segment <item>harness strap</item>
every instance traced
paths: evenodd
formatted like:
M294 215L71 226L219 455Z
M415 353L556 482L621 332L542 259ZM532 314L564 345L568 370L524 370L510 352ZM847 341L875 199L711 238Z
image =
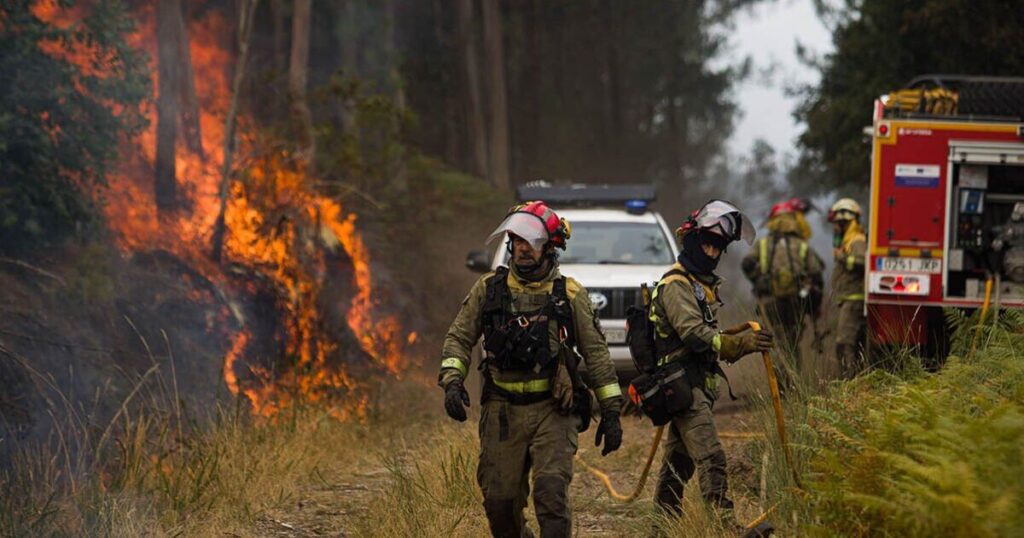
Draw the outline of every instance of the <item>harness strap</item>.
M553 316L557 321L560 338L564 332L565 336L564 343L570 347L575 347L576 341L575 329L572 314L571 304L569 300L567 289L567 278L563 276L553 281L552 286L552 293L550 303L552 310Z

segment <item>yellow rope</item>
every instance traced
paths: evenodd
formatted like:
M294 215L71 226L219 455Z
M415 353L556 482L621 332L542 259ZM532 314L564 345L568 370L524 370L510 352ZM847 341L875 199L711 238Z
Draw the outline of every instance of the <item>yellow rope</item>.
M604 472L589 464L577 454L576 458L581 464L585 468L595 476L601 480L612 498L624 503L629 503L635 500L641 493L645 484L665 428L663 424L656 430L648 456L639 481L633 493L629 495L624 495L617 492L612 484L609 476Z

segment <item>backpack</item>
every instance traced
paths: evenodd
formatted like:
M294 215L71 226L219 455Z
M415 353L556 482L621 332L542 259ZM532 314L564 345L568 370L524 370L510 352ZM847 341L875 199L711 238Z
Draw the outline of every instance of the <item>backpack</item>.
M759 266L762 276L767 278L766 294L776 298L794 297L798 295L807 271L809 247L806 242L792 236L784 235L780 237L772 235L759 242ZM799 241L799 248L797 259L793 257L790 241Z
M687 370L681 362L675 362L659 367L658 360L685 345L675 332L668 338L658 338L656 325L651 316L652 298L646 284L641 284L642 307L632 306L627 311L627 343L636 368L641 374L630 382L628 393L630 398L652 422L657 427L669 422L672 416L686 411L692 404L691 385ZM690 282L705 317L710 315L703 290L697 291L698 285L682 271L674 269L664 275L658 285L672 277L681 277Z

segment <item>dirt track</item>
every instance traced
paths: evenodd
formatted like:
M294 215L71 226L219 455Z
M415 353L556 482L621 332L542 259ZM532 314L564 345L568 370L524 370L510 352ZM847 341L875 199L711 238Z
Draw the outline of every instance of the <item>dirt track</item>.
M340 461L327 465L302 487L297 498L285 500L278 509L261 516L252 530L254 536L277 537L339 536L361 535L359 524L367 515L369 503L386 501L391 481L390 473L382 461L353 470L350 462ZM585 536L622 536L644 526L643 519L651 513L653 491L661 450L643 494L634 504L622 504L610 499L600 481L578 464L571 491L576 531ZM751 424L752 413L738 402L729 402L715 415L728 457L732 489L738 503L739 519L757 516L757 472L747 460L743 446L751 441L756 425ZM625 440L621 450L603 459L593 444L594 427L580 436L580 457L607 472L618 491L631 491L636 485L655 430L644 418L624 417ZM438 414L433 425L423 432L453 427L448 420ZM687 489L688 504L696 503L696 483ZM420 446L419 442L407 436L402 444L408 447ZM415 448L409 448L408 456L415 457Z

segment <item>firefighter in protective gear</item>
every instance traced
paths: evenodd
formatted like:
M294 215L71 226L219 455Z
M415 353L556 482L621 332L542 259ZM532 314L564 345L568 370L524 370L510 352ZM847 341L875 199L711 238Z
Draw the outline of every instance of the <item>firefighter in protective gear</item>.
M866 236L859 223L861 208L857 202L849 198L842 198L834 203L829 212L828 219L833 225L834 267L831 280L832 296L837 308L836 323L836 356L844 376L851 377L863 369L861 362L864 341L866 336L866 321L864 311L864 279L866 244Z
M806 241L811 233L803 214L809 206L797 198L773 205L767 223L769 235L756 241L752 250L743 260L741 265L745 275L753 283L753 290L762 314L781 339L783 351L791 357L799 357L798 348L804 325L805 314L818 318L823 292L823 262ZM784 365L778 364L778 374L783 387L790 385L789 376Z
M530 487L529 474L532 468L534 506L542 537L567 537L571 535L571 513L568 493L579 434L589 423L591 398L586 386L593 389L601 408L601 422L596 431L595 444L604 443L602 455L618 449L623 436L619 418L622 395L604 336L586 290L576 281L559 274L556 248L564 249L571 227L540 201L515 207L487 241L510 236L511 265L486 274L472 287L444 340L439 383L445 390L445 410L454 420L465 421L469 396L462 384L471 365L470 350L483 334L484 359L480 369L483 381L479 430L481 447L477 477L484 499L484 508L493 536L507 537L531 536L523 518ZM586 361L586 373L577 368L576 358Z
M717 378L724 375L717 360L733 362L750 353L770 350L774 341L769 331L732 336L719 333L717 311L722 303L719 298L720 279L714 272L724 251L731 242L743 239L750 243L754 240L754 227L737 208L728 202L713 200L692 215L677 232L682 248L676 264L659 282L652 294L651 319L654 323L656 346L665 353L658 361L659 368L671 368L674 363L682 364L691 388L693 402L687 410L672 416L655 495L655 503L669 514L680 514L684 485L697 471L702 495L706 502L720 510L723 517L731 519L733 503L728 496L726 459L713 419L712 408L717 395Z

